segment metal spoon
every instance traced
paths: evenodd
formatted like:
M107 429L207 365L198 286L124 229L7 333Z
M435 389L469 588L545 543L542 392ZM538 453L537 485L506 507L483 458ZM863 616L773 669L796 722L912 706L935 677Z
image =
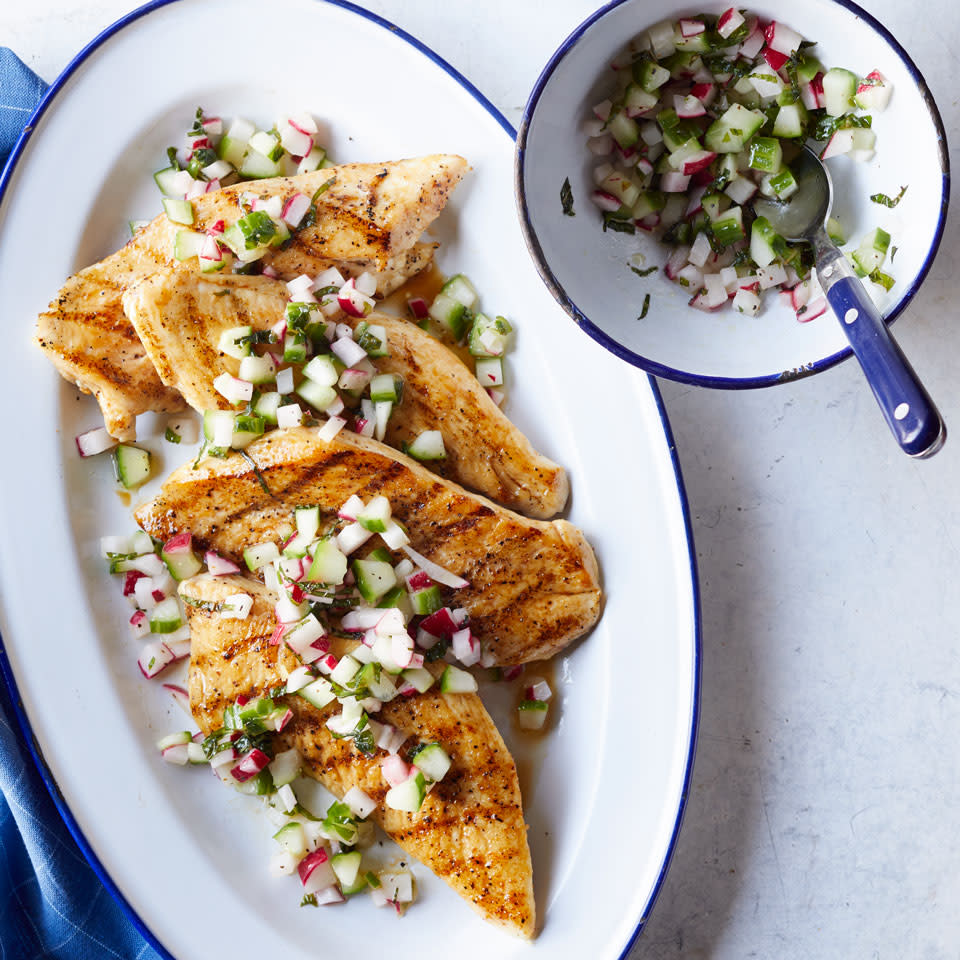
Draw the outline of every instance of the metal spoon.
M812 151L805 147L790 166L799 188L788 201L757 200L752 204L757 215L766 217L777 232L787 240L810 242L813 248L817 273L828 302L839 320L889 426L904 452L915 458L927 458L938 452L946 441L946 427L937 409L891 335L883 319L844 255L827 236L825 225L832 205L833 187L828 171Z

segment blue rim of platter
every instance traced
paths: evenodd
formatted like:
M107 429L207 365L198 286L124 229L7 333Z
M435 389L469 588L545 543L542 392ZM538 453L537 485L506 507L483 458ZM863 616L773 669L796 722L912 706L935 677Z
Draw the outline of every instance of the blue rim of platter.
M619 960L624 959L643 930L666 876L677 842L690 789L699 726L702 652L702 636L699 586L692 528L687 498L672 432L658 386L652 378L648 378L663 428L674 472L687 542L693 606L694 646L692 705L689 729L689 745L682 788L674 826L657 879L633 931L620 952ZM146 941L166 960L176 960L129 903L97 856L77 823L40 751L21 700L3 640L0 635L0 673L10 693L12 705L35 764L63 821L94 872ZM51 85L38 105L12 151L0 176L0 204L19 160L37 123L68 80L99 47L125 27L153 11L173 4L179 0L152 0L109 25L79 52ZM463 75L425 44L388 20L347 0L317 0L349 11L382 27L405 41L442 69L472 96L497 122L512 140L516 140L517 132L497 108Z
M567 294L565 289L548 264L528 213L524 180L526 147L531 123L542 94L558 65L592 25L627 0L612 0L581 23L561 44L543 69L526 104L517 136L515 172L515 194L521 227L530 253L541 277L553 296L583 331L621 359L641 368L649 374L692 385L724 389L744 389L771 386L803 378L827 369L853 355L849 346L820 360L789 370L763 376L739 378L699 375L670 367L632 351L597 327ZM882 37L900 58L920 92L938 137L939 159L942 175L941 203L936 231L918 275L885 320L889 326L908 305L924 280L936 256L945 227L950 193L950 165L946 134L939 111L923 75L903 48L883 24L851 0L833 0L836 4L850 11Z

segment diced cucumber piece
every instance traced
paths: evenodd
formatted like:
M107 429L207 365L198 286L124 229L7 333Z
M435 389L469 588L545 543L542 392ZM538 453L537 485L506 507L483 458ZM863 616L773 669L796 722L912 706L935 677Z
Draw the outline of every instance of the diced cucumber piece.
M281 395L277 392L271 391L259 395L255 400L253 404L253 411L267 422L273 425L277 424L277 414L276 412L282 401Z
M320 411L324 410L336 400L337 394L333 386L326 386L305 378L296 388L295 392L313 408Z
M621 148L628 149L636 145L640 138L638 124L623 111L619 111L611 115L607 123L607 129Z
M653 60L645 59L634 64L633 71L634 78L644 91L651 93L667 82L670 78L670 72Z
M179 582L197 574L203 567L202 563L192 551L182 552L170 554L161 549L161 557L174 580Z
M157 604L150 613L149 621L150 633L165 634L172 633L180 628L183 622L179 601L176 596L171 596L164 599Z
M363 528L373 533L381 533L385 531L391 518L391 508L389 500L384 496L380 495L375 497L357 514L356 519Z
M282 175L282 166L275 161L250 148L239 165L239 172L242 177L249 179L264 179L276 177Z
M390 590L398 584L392 564L381 561L356 559L351 563L359 592L365 601L370 605L374 605Z
M857 85L857 78L855 74L848 70L841 68L831 68L822 78L825 108L828 115L833 116L840 116L854 109L853 98Z
M886 258L890 242L890 235L880 228L876 228L864 238L856 250L850 255L859 276L868 276L881 267Z
M331 859L331 866L342 888L347 888L351 889L356 885L362 858L362 854L358 850L334 855Z
M335 683L341 686L345 686L351 682L361 670L361 664L354 658L348 655L341 657L336 666L330 675L330 680ZM354 719L352 723L357 722Z
M115 471L117 479L125 488L130 489L138 487L148 479L151 471L151 454L147 450L127 444L119 444L112 452Z
M504 382L502 362L500 358L496 357L490 358L478 358L475 362L475 370L477 378L481 385L486 388L497 387L502 386Z
M300 755L296 748L292 748L277 754L269 765L271 776L276 787L280 787L294 781L301 771L301 760Z
M752 225L750 247L750 255L759 267L763 268L769 266L785 249L784 241L774 230L769 221L764 217L757 217Z
M441 431L437 430L422 431L406 448L406 452L416 459L423 461L445 459L446 452Z
M440 690L445 693L472 693L478 690L477 682L473 675L466 671L448 664L441 676L440 683Z
M474 356L501 356L506 352L512 328L508 321L503 316L490 317L480 312L475 317L469 335L468 346L470 353Z
M254 330L251 325L236 327L223 331L218 342L218 350L222 353L237 359L241 359L250 355L251 351L251 338Z
M307 352L306 341L303 336L292 333L287 333L284 338L283 362L288 363L304 363L306 360Z
M302 824L296 821L289 821L272 836L285 850L298 860L303 858L307 852L307 839Z
M768 173L778 173L782 166L782 147L778 139L771 137L757 137L749 144L749 165L752 169L756 169Z
M547 717L549 706L547 702L538 700L529 700L525 699L518 705L518 723L521 728L527 730L538 730L543 728Z
M243 552L243 557L248 569L254 572L267 564L280 557L280 551L276 544L272 542L267 542L246 548Z
M414 614L426 616L439 610L443 605L442 595L439 586L435 584L410 592L410 598L411 606Z
M320 525L320 513L319 506L314 505L312 506L299 506L294 509L295 523L298 535L309 541L315 538Z
M320 677L295 692L318 709L322 709L335 700L336 696L330 683L326 678Z
M729 204L729 200L725 195L717 193L710 193L704 195L701 200L701 205L708 218L713 221L720 217L724 210Z
M460 303L467 309L472 309L478 300L477 291L469 279L464 274L456 274L446 281L441 288L440 292Z
M824 73L824 67L817 58L811 56L805 51L797 66L797 71L798 79L802 81L809 82L813 80L817 73Z
M265 131L259 130L254 133L248 141L250 149L275 162L281 158L283 152L280 148L280 142L277 137L272 134Z
M445 750L437 743L430 743L418 750L412 759L412 763L421 771L428 780L435 782L441 781L450 768L452 762Z
M233 411L219 410L205 410L203 416L203 431L205 440L212 446L219 449L228 449L232 443L236 422L236 415Z
M837 245L842 245L846 243L846 239L845 234L841 225L837 219L831 217L827 219L826 230L829 238Z
M303 369L304 376L319 385L333 387L338 381L340 374L333 358L328 354L323 354L313 358Z
M165 196L174 197L183 197L185 190L182 186L182 171L172 166L158 171L154 175L154 179L158 187Z
M374 377L370 383L370 398L374 403L385 402L395 403L400 401L402 395L403 379L397 375L391 374L381 374Z
M749 109L735 102L716 120L710 125L705 135L705 142L707 149L717 153L735 153L741 151L753 136L767 120L763 111Z
M641 84L632 83L627 86L623 99L624 105L627 111L637 114L648 111L655 107L659 101L658 95L644 89ZM636 121L632 121L637 130L639 135L639 128Z
M403 670L401 674L402 679L411 685L420 693L426 692L434 683L434 677L429 671L422 667L416 667Z
M241 380L245 380L256 385L260 385L274 381L276 376L276 365L271 355L266 354L262 356L252 355L241 359L238 375Z
M354 338L370 357L384 357L389 355L387 336L385 328L380 325L374 325L363 321L354 329Z
M469 312L463 304L442 292L437 294L428 310L429 316L448 330L457 342L461 340L467 328L469 321Z
M168 219L175 223L187 225L192 225L194 222L194 209L191 201L174 197L164 197L162 203Z
M733 206L713 221L712 227L714 239L723 247L727 247L745 238L742 216L742 208L738 206Z
M779 109L773 127L773 136L785 138L800 138L804 136L807 117L807 110L800 101L794 103L782 105Z
M332 584L343 584L347 569L347 556L339 549L335 537L319 540L314 551L311 565L306 576L306 580Z
M788 167L775 174L769 174L762 179L760 187L761 193L767 196L772 196L782 200L787 199L798 190L798 184Z
M174 255L175 259L181 262L188 260L198 255L205 238L204 235L191 230L184 229L177 232L174 241Z
M408 779L388 790L384 800L385 807L406 812L415 813L420 809L426 794L426 783L422 771L416 770Z

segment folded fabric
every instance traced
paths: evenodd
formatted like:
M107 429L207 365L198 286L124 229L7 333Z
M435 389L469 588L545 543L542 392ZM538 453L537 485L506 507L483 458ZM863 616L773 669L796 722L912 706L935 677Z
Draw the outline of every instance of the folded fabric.
M155 960L158 956L96 876L64 824L35 765L17 719L7 685L0 678L0 957L4 960L40 960L45 957L66 960ZM0 169L6 164L7 158L48 86L7 49L0 47Z

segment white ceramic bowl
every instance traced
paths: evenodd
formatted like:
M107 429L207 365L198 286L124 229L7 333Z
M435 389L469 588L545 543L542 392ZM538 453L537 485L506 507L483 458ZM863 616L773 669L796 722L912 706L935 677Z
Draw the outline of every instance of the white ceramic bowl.
M643 251L647 265L664 264L668 250L648 236L601 232L601 215L590 199L597 160L587 151L582 125L592 106L612 92L610 64L631 39L656 22L698 12L701 7L678 7L670 0L618 0L597 11L567 38L545 67L528 102L517 139L516 184L519 213L529 249L546 284L580 327L614 353L656 375L699 385L728 388L767 386L818 372L851 355L843 332L831 312L802 324L778 296L767 296L760 315L752 319L727 308L709 314L689 307L687 293L658 272L642 280L627 267L632 254ZM826 66L846 67L862 76L877 68L890 79L895 89L888 110L874 116L878 152L869 164L838 157L828 163L835 187L834 211L853 242L878 225L890 233L897 252L890 270L897 282L889 294L868 283L888 323L903 310L923 280L935 256L944 225L949 194L949 164L943 125L927 85L905 51L880 23L849 0L809 0L801 5L762 0L747 7L765 20L781 20L818 44L814 52ZM897 207L891 210L868 199L877 192L895 196L902 184L910 187ZM559 193L566 177L573 188L575 216L564 216ZM645 293L651 293L650 313L638 320ZM721 13L727 4L719 3L706 11Z

